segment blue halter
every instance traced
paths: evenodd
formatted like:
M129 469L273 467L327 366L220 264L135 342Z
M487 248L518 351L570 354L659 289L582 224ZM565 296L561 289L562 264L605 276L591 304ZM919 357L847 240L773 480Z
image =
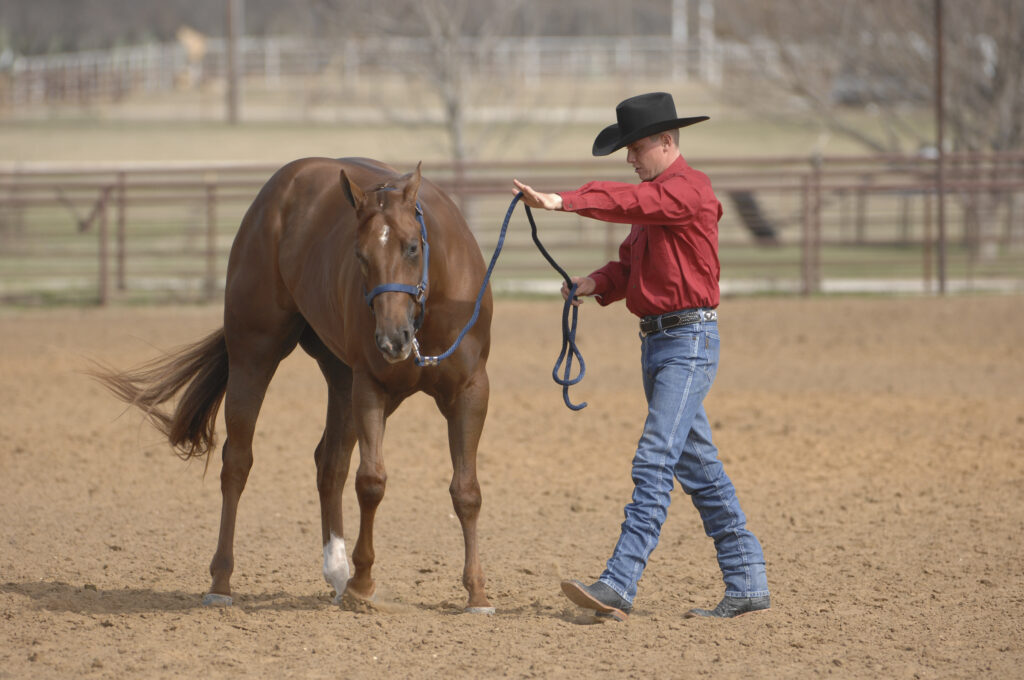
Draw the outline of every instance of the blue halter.
M377 286L365 295L365 301L371 308L374 298L382 293L391 292L403 292L411 295L420 307L420 311L414 326L417 330L421 327L425 313L425 307L429 278L429 246L422 208L418 200L416 206L416 218L420 226L420 231L423 248L422 252L423 266L421 279L419 284L415 286L399 283L385 283ZM380 191L394 191L394 187L383 186L376 189Z

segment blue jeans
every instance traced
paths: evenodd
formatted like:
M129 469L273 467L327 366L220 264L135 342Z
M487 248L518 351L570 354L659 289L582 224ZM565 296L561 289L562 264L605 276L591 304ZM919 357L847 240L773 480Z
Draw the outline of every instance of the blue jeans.
M719 337L717 321L704 321L657 332L642 338L641 355L644 385L649 411L631 468L635 487L631 502L626 507L620 537L600 579L632 603L641 575L657 542L667 514L674 477L700 513L706 534L713 538L728 597L753 597L769 595L763 552L759 541L746 527L746 518L739 505L734 486L720 463L702 403L715 378L719 357Z

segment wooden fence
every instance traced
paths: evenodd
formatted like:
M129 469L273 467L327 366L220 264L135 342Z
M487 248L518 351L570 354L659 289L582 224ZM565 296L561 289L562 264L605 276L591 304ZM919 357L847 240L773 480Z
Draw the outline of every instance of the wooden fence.
M216 301L221 298L228 251L241 217L263 183L278 168L263 164L133 164L94 166L59 164L0 165L0 300L9 303L99 303L145 301ZM691 163L709 174L726 211L719 228L724 293L784 292L809 294L846 291L929 292L937 290L939 232L934 160L906 156L692 159ZM995 290L1024 292L1024 154L959 155L948 159L946 175L946 268L949 290ZM590 160L583 162L428 164L423 172L458 199L486 257L493 251L502 218L512 197L512 176L549 191L571 189L589 179L633 180L623 174L621 164ZM600 223L567 213L538 213L543 242L570 273L585 273L613 258L629 226ZM534 249L524 215L516 214L493 282L497 291L555 292L558 278Z

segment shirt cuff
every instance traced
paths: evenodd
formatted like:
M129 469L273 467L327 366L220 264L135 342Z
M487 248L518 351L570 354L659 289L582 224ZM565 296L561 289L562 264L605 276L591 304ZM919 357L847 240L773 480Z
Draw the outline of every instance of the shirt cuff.
M556 192L562 199L562 206L561 210L570 212L574 212L578 209L582 207L579 195L577 191L567 191L565 192Z
M593 293L594 296L599 298L605 296L611 287L611 279L600 270L597 270L588 275L595 283L595 289Z

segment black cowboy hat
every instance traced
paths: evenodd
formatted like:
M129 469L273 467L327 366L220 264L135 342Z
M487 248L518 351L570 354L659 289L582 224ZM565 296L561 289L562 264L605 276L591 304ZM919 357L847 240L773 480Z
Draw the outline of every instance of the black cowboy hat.
M607 127L599 133L594 142L592 152L595 157L607 155L640 139L668 130L684 127L707 120L708 116L677 118L675 106L671 94L660 92L636 95L623 101L616 108L617 123Z

